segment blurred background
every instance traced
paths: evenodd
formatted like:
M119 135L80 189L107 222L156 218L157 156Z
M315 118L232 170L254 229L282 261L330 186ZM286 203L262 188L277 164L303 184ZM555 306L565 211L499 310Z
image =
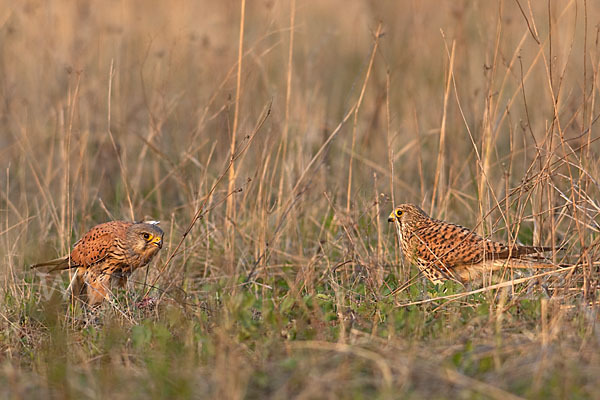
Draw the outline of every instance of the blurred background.
M339 310L360 284L365 296L377 299L411 277L410 265L403 264L393 231L385 221L394 204L414 202L433 216L460 223L494 239L566 248L569 256L554 255L554 262L586 262L569 293L587 303L597 294L599 183L597 116L600 6L590 1L553 2L501 1L474 2L261 0L244 3L237 1L5 1L0 1L0 240L1 270L7 330L29 319L24 302L35 308L42 301L41 282L27 271L27 265L66 254L73 243L95 224L115 219L160 220L167 244L145 278L141 272L131 290L142 296L149 282L171 297L197 304L249 290L255 300L292 298L291 302L330 292L334 319L346 314ZM5 348L36 349L36 344L16 345L13 336L4 339ZM345 338L343 323L327 340ZM67 287L66 277L58 277L59 291ZM234 394L246 393L243 378ZM225 314L218 302L206 307ZM395 371L392 386L404 384ZM198 320L216 324L209 313ZM274 331L290 330L281 320Z

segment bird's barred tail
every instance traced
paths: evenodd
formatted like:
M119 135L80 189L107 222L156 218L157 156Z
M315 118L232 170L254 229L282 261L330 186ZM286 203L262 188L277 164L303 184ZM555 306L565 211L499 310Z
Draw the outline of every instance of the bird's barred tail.
M517 245L509 249L509 247L499 252L493 251L485 254L485 260L499 259L516 258L527 255L531 255L553 251L559 249L554 249L550 247L534 246L527 246Z
M31 269L32 269L49 266L55 267L51 269L50 272L58 270L67 269L69 268L69 258L67 257L63 257L55 259L44 262L31 265Z

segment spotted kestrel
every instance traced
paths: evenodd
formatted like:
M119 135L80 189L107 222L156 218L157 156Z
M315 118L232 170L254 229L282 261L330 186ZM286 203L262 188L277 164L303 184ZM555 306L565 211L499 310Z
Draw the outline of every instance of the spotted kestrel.
M388 218L388 222L394 222L404 256L410 261L416 263L420 271L433 283L441 283L446 280L455 280L463 283L480 278L484 272L488 272L505 267L516 268L528 268L547 267L551 264L535 262L532 255L552 250L551 248L516 245L510 247L506 244L485 239L468 229L461 226L430 218L424 211L414 204L402 204L394 209Z
M99 304L109 295L111 288L116 285L124 287L129 276L133 271L148 264L162 247L164 232L154 223L137 223L121 221L112 221L95 226L76 242L70 255L53 260L33 265L32 269L43 266L54 266L49 272L73 268L77 268L72 288L74 294L91 305Z

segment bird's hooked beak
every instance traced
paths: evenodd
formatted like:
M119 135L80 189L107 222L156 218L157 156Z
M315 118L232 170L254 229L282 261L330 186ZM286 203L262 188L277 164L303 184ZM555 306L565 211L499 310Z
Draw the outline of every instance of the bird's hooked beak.
M389 215L388 218L388 222L395 222L397 220L395 214L393 210Z
M162 248L163 241L161 236L155 236L151 241L150 243L158 247L159 249Z

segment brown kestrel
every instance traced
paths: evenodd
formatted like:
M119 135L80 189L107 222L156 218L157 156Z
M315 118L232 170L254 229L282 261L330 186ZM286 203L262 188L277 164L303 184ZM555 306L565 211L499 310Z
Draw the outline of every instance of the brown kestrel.
M446 280L455 280L463 283L481 278L483 273L507 267L514 268L528 268L547 267L551 264L536 262L532 255L552 250L551 248L516 245L510 247L506 244L485 239L468 229L461 226L430 218L424 211L414 204L402 204L394 209L388 218L388 222L394 222L404 256L410 261L416 263L420 271L433 283L441 283Z
M109 295L111 287L115 286L124 287L129 276L135 270L148 264L161 248L163 243L163 231L154 223L137 223L121 221L114 221L97 225L85 234L80 240L76 242L70 255L46 262L33 265L32 269L43 266L53 266L52 271L78 268L71 288L74 294L91 305L99 304Z

